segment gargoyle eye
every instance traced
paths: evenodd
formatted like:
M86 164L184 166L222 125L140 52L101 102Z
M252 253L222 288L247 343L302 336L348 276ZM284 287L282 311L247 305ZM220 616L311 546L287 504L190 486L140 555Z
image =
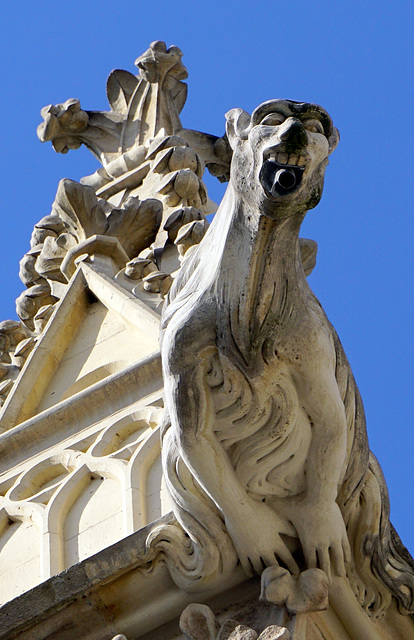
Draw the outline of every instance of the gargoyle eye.
M303 121L303 125L306 131L308 131L314 133L324 134L324 129L322 124L321 121L315 118L309 118L304 120Z
M278 113L269 113L262 119L260 123L261 125L270 126L277 126L281 124L285 121L286 117L282 114Z

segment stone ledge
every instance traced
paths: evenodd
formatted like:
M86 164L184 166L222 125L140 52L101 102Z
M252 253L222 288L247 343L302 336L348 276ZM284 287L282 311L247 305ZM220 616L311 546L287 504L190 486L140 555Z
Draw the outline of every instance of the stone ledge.
M129 640L154 631L178 618L185 607L196 599L203 602L246 580L241 568L237 569L229 582L220 584L216 589L195 596L181 591L172 581L164 564L156 564L148 571L142 570L145 566L142 562L147 537L154 527L172 522L174 517L171 513L122 540L62 572L0 607L0 640L72 640L76 638L83 640L110 640L118 633L124 633Z
M67 638L74 638L77 632L80 639L105 637L105 632L116 634L112 613L99 597L98 590L105 584L115 582L121 575L138 569L145 549L145 541L154 524L152 524L62 572L2 606L0 610L0 640L12 640L16 638L65 638L65 635L54 635L64 632L65 620L71 623L67 630L72 634ZM93 617L102 618L99 630L95 619L92 635L85 635L85 618L77 613L77 609L86 607L83 600L87 600L88 616L94 611L100 615ZM164 581L171 587L172 583L164 570L153 572ZM173 517L171 513L157 521L157 525L170 522ZM63 609L68 612L62 615ZM140 574L144 580L146 576Z

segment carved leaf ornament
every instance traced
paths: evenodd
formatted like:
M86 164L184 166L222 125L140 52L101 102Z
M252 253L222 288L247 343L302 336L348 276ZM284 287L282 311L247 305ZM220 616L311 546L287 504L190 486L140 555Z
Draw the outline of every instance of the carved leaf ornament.
M201 180L205 166L199 154L177 132L183 130L178 116L185 103L188 87L182 82L188 75L181 61L182 53L177 47L167 48L164 42L156 42L135 62L140 71L138 77L124 70L114 70L108 78L107 91L111 112L83 111L77 98L43 108L41 114L45 121L37 128L41 142L51 141L55 150L61 154L85 144L103 164L103 168L79 184L66 179L60 182L51 213L35 224L30 243L31 247L20 263L20 277L27 288L16 301L17 314L22 322L18 325L31 336L30 347L34 347L36 337L41 333L61 292L53 283L67 284L76 267L75 260L83 254L92 255L103 251L105 255L112 255L122 272L117 280L138 296L142 290L161 300L168 292L173 280L169 270L160 269L151 246L157 240L159 256L165 241L173 245L180 228L195 220L203 220L203 225L189 231L176 247L175 270L187 251L201 240L207 228L203 207L207 202L207 191ZM4 362L0 392L0 402L4 402L20 370L23 360L20 355L20 365ZM119 205L115 207L108 201L108 193L99 198L95 192L126 177L128 187ZM149 260L151 266L142 274L127 264L131 260ZM113 237L119 241L122 253L113 254ZM139 192L145 178L149 184L142 199ZM31 351L26 344L25 357ZM154 197L147 197L148 190Z

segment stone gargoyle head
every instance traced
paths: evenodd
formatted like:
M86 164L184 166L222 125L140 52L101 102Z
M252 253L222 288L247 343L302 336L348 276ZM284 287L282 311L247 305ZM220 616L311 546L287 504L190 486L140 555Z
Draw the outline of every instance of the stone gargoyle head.
M226 114L228 139L233 152L231 168L231 182L236 192L253 206L258 207L266 215L273 218L284 218L299 212L303 213L318 204L322 194L325 169L328 163L328 156L335 148L339 140L339 134L327 112L317 104L303 103L286 100L270 100L257 107L251 116L240 108L233 109Z

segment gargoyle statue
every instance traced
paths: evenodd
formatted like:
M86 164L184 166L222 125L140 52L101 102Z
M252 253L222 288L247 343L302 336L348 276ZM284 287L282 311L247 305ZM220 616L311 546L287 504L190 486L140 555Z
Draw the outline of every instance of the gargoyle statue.
M404 612L414 611L414 565L389 521L388 493L378 462L369 451L363 405L349 364L335 331L307 282L300 257L298 232L307 211L317 205L321 197L326 165L339 137L327 112L317 105L274 99L259 106L251 116L239 108L227 113L227 134L233 153L229 186L212 224L197 250L186 260L170 292L162 317L162 357L165 386L165 420L163 432L163 468L175 506L175 516L187 533L190 552L199 558L205 557L209 538L219 547L216 564L204 562L202 570L188 564L194 582L216 576L238 558L246 573L261 573L264 567L282 563L293 574L318 567L329 575L347 576L361 604L370 612L387 608L393 594ZM167 545L165 532L157 536L158 545ZM233 546L225 544L229 536Z

